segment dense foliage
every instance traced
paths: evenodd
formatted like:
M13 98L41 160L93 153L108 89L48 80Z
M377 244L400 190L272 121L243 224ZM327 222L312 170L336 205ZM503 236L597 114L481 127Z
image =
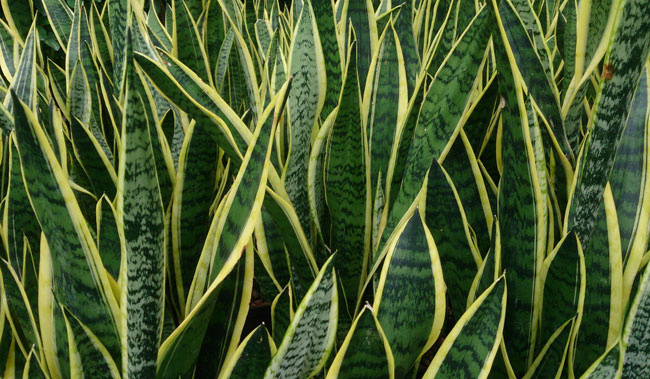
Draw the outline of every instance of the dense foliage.
M3 0L0 27L0 288L0 377L262 378L426 378L521 377L650 378L650 254L647 250L650 221L650 3L646 0L296 0L287 3L270 0L102 0Z

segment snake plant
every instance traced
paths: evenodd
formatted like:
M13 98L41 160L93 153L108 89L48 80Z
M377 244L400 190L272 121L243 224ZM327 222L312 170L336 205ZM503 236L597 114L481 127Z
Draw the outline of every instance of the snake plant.
M650 16L648 0L121 0L1 0L0 35L0 377L47 378L458 378L650 378Z

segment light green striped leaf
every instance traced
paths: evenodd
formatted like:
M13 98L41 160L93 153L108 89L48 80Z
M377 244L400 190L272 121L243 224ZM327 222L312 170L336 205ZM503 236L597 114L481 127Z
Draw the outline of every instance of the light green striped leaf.
M588 379L615 378L620 377L622 365L622 358L621 343L618 342L612 346L596 360L580 378L583 379Z
M121 309L124 315L121 325L122 347L122 375L138 377L154 377L156 368L156 360L162 324L164 291L164 255L165 251L163 241L164 215L149 129L155 120L147 120L144 103L138 89L143 84L136 82L142 79L134 73L130 41L127 41L127 61L126 91L121 132L118 186L116 204L116 218L124 233L124 246L122 263L124 275L121 282Z
M623 370L622 374L623 378L642 378L650 375L650 266L646 266L640 281L637 293L631 305L622 339L622 345L624 349Z
M265 378L286 378L309 377L314 376L322 369L330 354L333 347L336 335L338 316L338 305L337 280L333 265L333 255L323 266L321 270L298 307L292 321L283 338L264 375Z
M131 11L130 0L108 0L108 12L110 23L110 31L113 54L113 83L117 94L121 94L125 78L127 61L126 40L127 42L127 28Z
M408 221L387 252L377 286L373 307L393 352L395 369L395 377L403 377L411 371L416 360L431 347L441 331L445 316L445 285L437 249L431 234L418 210L414 210Z
M456 378L460 377L473 378L487 378L502 338L506 309L507 290L505 277L503 275L489 287L466 311L446 337L423 377L427 379L435 378Z
M310 0L307 0L296 25L289 53L289 75L293 77L292 88L289 95L288 106L288 115L290 135L289 153L283 177L287 192L303 228L309 237L311 227L307 186L307 171L309 159L310 138L314 129L317 129L318 116L324 104L326 84L324 59L315 17Z
M37 97L36 88L37 79L36 74L37 45L38 33L35 23L30 30L25 43L15 74L5 98L3 104L11 113L15 105L10 92L15 92L18 98L27 105L29 109L34 110L36 106Z
M44 9L55 36L59 44L64 51L67 47L73 18L73 13L64 0L42 0L43 7Z

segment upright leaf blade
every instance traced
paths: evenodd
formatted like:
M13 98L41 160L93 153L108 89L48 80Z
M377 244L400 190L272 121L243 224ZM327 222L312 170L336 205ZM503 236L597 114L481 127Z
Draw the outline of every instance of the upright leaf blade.
M459 377L486 378L489 372L502 337L503 327L505 318L507 293L505 277L501 277L490 286L468 309L459 320L445 339L423 377L429 379L436 377L452 378Z
M320 371L327 360L333 346L336 334L338 317L338 295L336 285L336 276L333 265L333 255L324 265L296 311L295 315L265 373L263 378L282 378L311 377Z
M117 221L123 229L125 244L122 262L125 274L122 286L122 312L126 313L121 325L122 336L122 375L136 377L143 376L154 377L156 368L156 360L162 324L164 289L164 248L163 239L164 219L162 203L149 131L152 121L147 120L142 97L137 90L140 78L135 75L131 56L125 86L127 92L125 98L121 135L120 156L117 202Z

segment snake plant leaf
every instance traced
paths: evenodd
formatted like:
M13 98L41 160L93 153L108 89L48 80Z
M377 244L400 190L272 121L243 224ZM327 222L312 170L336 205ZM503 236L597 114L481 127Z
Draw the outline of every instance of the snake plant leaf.
M224 15L233 28L235 35L235 39L237 48L237 52L239 59L232 59L231 62L236 63L239 67L242 78L237 84L246 91L247 98L243 99L246 106L244 109L250 109L252 115L257 118L263 110L262 103L262 99L260 96L257 75L258 77L259 67L254 60L249 49L248 44L242 35L243 30L240 26L241 23L232 19L227 11ZM222 8L224 0L217 0L222 3ZM252 53L255 54L255 49Z
M41 232L41 238L39 259L38 290L38 310L40 331L44 352L45 361L51 374L61 377L68 377L70 374L70 367L69 350L67 334L67 329L62 311L55 299L53 289L54 284L52 267L51 254L45 235Z
M226 200L223 220L219 228L220 237L210 267L210 280L214 280L240 241L246 239L246 235L251 235L256 222L250 222L259 216L265 191L268 172L270 166L269 162L274 134L287 101L288 89L291 82L287 82L283 88L260 116L258 123L258 129L266 129L258 132L255 148L249 148L249 165L246 170L241 169L231 188L231 194ZM272 123L265 122L272 117Z
M230 360L243 337L242 334L245 322L250 309L254 271L253 264L247 264L246 260L241 259L221 285L221 287L217 304L231 304L225 307L214 308L206 333L212 338L204 339L196 364L195 375L202 377L215 376ZM247 244L246 250L253 251L253 244ZM263 370L270 360L266 360L259 369ZM247 258L253 255L249 254Z
M389 177L388 172L394 140L399 142L403 128L398 127L403 121L408 105L408 88L404 66L400 64L404 58L399 39L393 23L390 22L382 37L375 69L374 90L372 94L372 103L368 120L368 125L372 194L376 193L377 179L380 174L384 178Z
M68 43L66 50L65 68L66 72L66 78L69 86L73 70L78 60L81 60L81 48L84 42L91 43L90 38L85 8L83 4L79 4L78 0L76 0L75 5L73 18Z
M161 93L172 103L202 124L207 123L216 124L206 129L232 160L239 161L242 157L241 152L245 152L251 133L245 125L228 104L212 89L199 78L192 71L170 55L161 51L161 58L164 66L145 56L137 53L133 54L137 62L157 90Z
M6 0L2 0L2 6L4 17L11 28L16 31L21 40L26 40L31 26L33 24L34 12L33 0L28 0L23 2L19 2Z
M121 333L123 340L122 375L145 376L154 377L156 368L156 358L162 325L164 278L164 247L163 240L164 216L153 151L149 131L150 125L146 117L143 101L134 82L140 79L135 75L132 60L127 68L125 102L121 133L120 158L116 213L118 225L123 228L124 238L124 246L122 264L125 273L121 285L122 301L122 312L126 314L121 326ZM127 41L127 52L131 43Z
M125 79L127 60L126 42L127 38L127 26L129 23L129 19L131 12L130 0L108 0L108 18L110 21L110 32L113 55L113 71L112 76L114 86L118 94L122 92L123 84Z
M323 241L330 242L331 228L331 220L327 204L326 197L325 174L326 158L328 147L328 139L337 116L339 108L335 108L323 123L315 139L310 153L307 179L309 204L313 223L314 223L319 236ZM319 254L318 259L319 263L325 260Z
M570 233L561 240L558 245L546 258L542 269L544 278L543 299L542 313L540 331L540 342L549 341L554 333L569 319L576 315L576 325L580 324L585 298L586 283L589 279L597 277L595 272L590 271L591 276L587 277L585 263L585 257L581 246L574 232Z
M52 30L59 44L64 51L67 47L72 23L73 13L64 0L43 0L42 3L45 12L50 25L52 26Z
M31 203L40 225L47 238L52 254L52 263L55 281L58 285L53 289L57 298L95 334L113 357L119 356L119 342L115 319L117 304L112 294L94 242L68 181L59 164L40 125L27 107L13 93L14 109L14 119L18 127L16 137L21 157L24 180Z
M429 170L427 178L427 187L425 221L434 239L441 262L448 293L448 298L452 316L452 322L461 316L465 312L467 298L473 279L482 260L479 253L471 244L469 236L469 230L466 226L464 212L456 190L445 170L438 162L434 161Z
M622 339L622 345L624 348L623 371L623 378L629 378L644 377L650 374L650 269L647 265L640 281L637 293L631 305Z
M634 246L636 236L640 234L638 223L642 221L641 210L643 203L647 201L647 187L642 181L644 169L648 164L645 154L650 147L647 137L650 125L645 121L648 110L648 70L645 69L638 84L624 131L616 155L611 175L609 180L615 204L621 238L622 256L623 262L627 261L628 256L634 259L630 254ZM644 159L638 159L643 155Z
M231 33L234 39L234 31L226 30L226 25L224 24L222 10L220 3L216 0L212 0L206 6L205 13L206 11L203 32L203 38L206 48L206 53L208 56L209 65L213 74L215 73L220 54L220 48L223 44L225 40L226 32ZM215 85L219 88L216 75L213 77Z
M499 79L499 91L505 102L505 106L502 110L502 134L500 144L502 160L502 169L498 192L498 211L502 250L502 267L512 279L509 283L508 311L504 332L509 357L516 375L523 375L533 359L532 345L535 346L539 308L538 300L540 289L537 282L547 242L542 231L545 227L542 208L542 195L534 159L534 154L529 123L522 91L523 83L515 80L516 62L511 53L507 53L505 25L500 17L498 5L493 1L498 30L501 36L496 43L496 55L501 75Z
M414 94L415 83L419 68L419 58L414 37L413 29L413 25L411 17L413 5L411 1L404 1L401 6L399 15L395 21L395 29L402 48L404 63L406 74L409 98L411 98Z
M286 101L288 82L263 114L254 134L230 193L225 200L224 209L220 212L225 215L219 220L218 231L219 239L226 238L224 242L218 242L216 251L205 259L201 258L192 287L202 295L195 305L186 309L186 316L182 323L162 344L158 352L157 377L173 377L190 372L200 352L201 344L205 335L217 298L219 286L233 269L245 250L247 271L252 273L253 253L250 249L243 249L250 239L260 213L269 165L271 140L283 106ZM278 103L278 112L270 129L265 122ZM227 215L235 209L237 214ZM188 299L189 304L194 303Z
M387 252L377 286L373 308L394 354L395 377L401 377L409 372L416 360L433 345L441 330L445 316L445 287L442 270L436 246L429 230L426 226L420 213L416 210L402 230L394 246Z
M435 16L435 21L434 28L430 29L429 25L423 24L427 28L421 27L420 32L420 38L419 42L423 57L429 55L433 56L427 67L427 71L434 76L453 47L455 40L455 9L457 8L459 1L453 0L445 0L437 2L436 6L432 6ZM426 14L424 21L426 22L430 14Z
M294 314L294 309L291 289L289 285L286 285L275 298L272 303L271 309L272 331L273 340L281 340L290 324Z
M37 221L31 212L31 207L23 180L19 154L14 138L9 137L9 153L7 162L10 166L8 189L5 202L4 213L5 226L7 229L6 240L7 256L3 258L7 259L20 278L22 277L23 257L23 253L26 247L24 242L28 241L34 248L38 248L38 244L40 237L40 227Z
M224 79L226 75L226 69L228 68L229 58L232 46L234 39L234 30L230 29L227 33L223 40L223 42L219 49L218 59L215 64L215 69L214 82L216 87L220 92L224 85Z
M91 38L93 41L93 46L97 53L97 59L100 66L103 67L107 75L113 73L113 64L111 52L112 46L108 31L103 20L97 4L93 1L90 17L90 23L89 23Z
M35 318L22 283L15 270L5 260L0 263L0 271L2 279L2 287L8 310L7 317L17 343L23 351L28 351L31 347L36 348L39 352L43 350Z
M333 362L328 371L328 378L376 378L383 377L394 378L394 359L389 344L378 320L371 307L367 304L354 321Z
M356 50L353 44L349 49L347 73L339 103L339 108L329 139L328 158L325 175L325 193L331 216L331 250L337 252L337 260L334 264L338 274L349 307L355 305L360 283L364 280L363 271L369 246L369 232L368 223L370 207L370 187L366 180L366 159L365 134L362 126L359 95L359 86L356 69ZM350 308L347 312L352 313Z
M179 158L172 201L171 222L174 268L176 272L176 284L179 294L183 294L182 303L187 294L201 253L202 245L195 242L204 240L208 232L210 221L209 208L214 196L214 183L216 178L217 154L217 145L208 135L206 130L213 126L204 124L205 120L201 120L202 124L196 123L187 127Z
M289 53L289 75L293 77L292 90L289 95L288 106L288 115L290 135L290 148L285 169L287 171L283 174L285 186L303 228L309 237L311 229L307 185L307 171L309 160L310 139L312 132L317 126L317 121L325 99L326 82L323 52L315 17L311 5L311 1L307 0L302 8L295 30Z
M462 38L457 43L426 94L418 118L414 136L409 150L402 181L402 185L388 217L388 222L381 238L380 246L383 246L406 210L414 200L422 185L425 174L434 159L439 159L448 152L450 143L458 133L461 116L468 100L489 38L489 19L487 10L483 9L474 19Z
M423 377L429 379L436 377L445 378L465 377L480 378L486 378L490 370L502 338L506 311L507 290L505 276L501 277L482 293L461 317L447 336L434 357Z
M378 47L378 34L375 14L371 0L365 0L351 1L346 1L347 9L346 14L354 29L357 43L357 69L360 88L365 88L373 55Z
M19 38L15 36L15 32L2 20L0 20L0 67L6 78L13 78L16 70L16 66L15 57L20 55L20 50Z
M255 328L241 343L233 355L229 357L229 362L219 374L219 378L230 378L228 377L238 378L255 379L263 376L265 368L271 360L276 349L275 345L264 324Z
M338 303L337 280L334 268L332 255L324 265L295 312L293 319L283 338L264 375L265 378L283 378L310 377L316 374L322 369L330 354L333 347L336 335L338 316Z
M580 378L583 379L610 378L615 378L620 376L623 362L623 353L621 349L621 343L617 341L617 343L612 346L596 360Z
M3 102L3 104L11 113L15 105L9 92L14 91L18 98L27 105L29 109L34 110L36 106L37 95L36 90L36 79L37 81L36 71L37 47L38 31L35 23L30 30L25 43L16 72Z
M104 346L94 333L66 308L62 307L68 331L68 343L71 356L70 361L70 365L71 375L80 375L86 377L100 377L119 378L120 376L118 368L106 347Z
M285 245L290 264L292 284L294 287L296 297L300 300L304 295L318 272L316 261L307 239L297 218L292 216L290 212L292 208L289 203L271 190L267 188L267 192L264 198L264 209L269 212L273 221L282 235L282 239Z
M105 193L111 198L115 193L115 182L117 176L109 158L102 147L102 143L106 146L105 140L95 125L95 134L91 130L92 96L86 73L81 62L77 61L71 74L69 95L68 97L71 121L70 128L76 155L77 154L80 162L93 187L93 193L98 197ZM98 141L95 135L96 133L102 142Z
M266 21L262 19L260 19L255 22L255 34L258 48L261 55L264 60L266 60L271 40L271 36Z
M154 10L150 10L147 15L146 23L148 27L148 31L152 41L156 46L161 48L168 52L171 52L173 48L172 38L167 32Z
M575 319L573 318L566 322L552 334L549 339L541 349L538 355L531 365L524 378L548 378L552 377L557 378L562 375L565 363L572 339L572 331L575 324Z
M46 379L44 371L37 357L34 349L32 348L29 353L24 366L23 371L23 378Z
M620 21L606 55L604 63L613 74L612 79L604 78L598 93L593 116L590 120L590 132L586 137L578 164L568 214L568 220L565 224L565 230L573 228L581 241L586 245L595 223L595 217L604 188L613 166L616 150L619 145L636 86L639 80L643 64L650 49L650 19L638 16L650 12L650 3L644 1L637 0L626 2L618 17Z
M514 57L518 71L532 96L542 111L547 120L553 135L558 142L564 154L568 157L572 157L573 153L565 133L560 110L559 99L555 97L553 90L553 83L544 67L531 42L524 26L518 18L516 11L508 1L502 1L497 10L505 32L504 44ZM528 7L527 3L522 7Z
M172 43L173 45L172 54L199 76L205 83L212 79L209 74L209 64L203 44L196 26L195 20L187 6L185 0L175 0L173 3L173 11L174 27L172 37Z
M177 377L191 372L200 356L205 335L209 328L222 285L232 274L236 276L242 265L244 271L252 275L254 258L252 249L239 249L246 251L244 259L233 259L224 267L224 271L213 281L196 304L188 313L181 323L167 338L161 345L158 354L156 378L162 378ZM210 375L216 375L215 371Z
M574 351L574 370L577 375L582 374L594 360L598 358L620 333L620 327L623 321L622 308L622 257L620 249L620 235L616 221L615 208L608 185L597 214L598 218L584 255L585 259L586 271L590 275L587 279L582 318ZM591 277L598 278L590 281Z
M337 104L339 95L342 85L341 74L342 76L342 66L338 40L337 39L336 25L333 6L333 2L329 0L314 1L313 9L318 29L319 37L322 48L327 81L323 106L321 113L322 116L327 117Z
M115 210L114 206L106 196L102 196L97 203L96 211L97 221L97 247L101 257L103 265L112 277L117 280L121 265L121 242L119 238L119 230L117 224Z
M263 235L256 234L257 241L258 256L268 255L268 261L273 277L277 283L276 286L282 283L288 283L290 279L289 265L287 261L287 254L283 240L283 229L278 227L269 211L263 205L262 210L261 219L263 230ZM262 258L263 261L267 258ZM260 233L262 230L258 230ZM265 268L267 263L265 263Z

